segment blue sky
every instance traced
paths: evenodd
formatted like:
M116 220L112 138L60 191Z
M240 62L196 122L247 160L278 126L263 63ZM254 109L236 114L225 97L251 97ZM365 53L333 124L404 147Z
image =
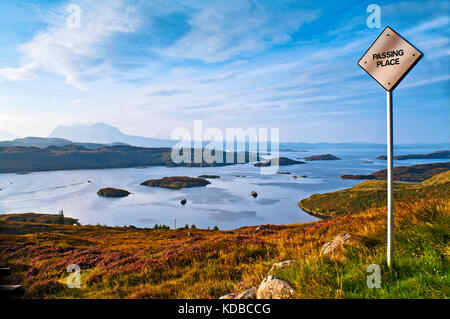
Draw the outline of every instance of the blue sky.
M366 141L384 143L386 136L386 92L355 64L385 26L389 25L424 53L424 57L396 89L394 93L394 115L395 143L429 142L448 142L450 138L450 9L448 1L263 1L235 0L221 1L181 0L140 1L112 0L82 1L23 1L1 0L0 7L0 129L20 136L46 136L58 125L104 122L117 127L129 134L165 138L170 137L172 130L181 127L193 128L193 120L203 120L203 127L233 128L242 127L279 127L281 141L330 142ZM381 7L381 29L367 27L367 6L373 2ZM68 28L66 21L70 14L66 9L71 3L81 7L80 28Z

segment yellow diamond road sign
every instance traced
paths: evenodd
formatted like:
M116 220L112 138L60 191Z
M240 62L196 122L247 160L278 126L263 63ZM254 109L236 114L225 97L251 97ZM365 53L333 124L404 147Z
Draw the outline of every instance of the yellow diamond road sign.
M392 91L423 56L422 52L417 49L393 30L387 26L359 61L358 65L362 68L380 84L386 91Z

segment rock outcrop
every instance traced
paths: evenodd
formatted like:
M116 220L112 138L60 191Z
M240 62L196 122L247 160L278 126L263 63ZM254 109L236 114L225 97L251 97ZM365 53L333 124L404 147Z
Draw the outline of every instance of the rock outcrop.
M331 241L326 243L322 246L321 253L321 255L329 255L334 253L339 250L353 239L354 239L352 235L348 233L344 233L337 236Z
M280 262L273 264L273 265L269 272L269 274L273 274L274 272L278 270L287 268L292 266L296 264L298 262L294 260L287 260L285 261Z
M288 260L276 263L275 263L270 270L267 277L262 281L258 287L254 287L247 290L236 296L236 293L232 293L219 297L219 299L286 299L291 297L295 293L294 289L290 283L277 277L272 275L272 271L273 272L277 270L282 269L295 265L298 262L294 260ZM265 226L259 226L262 227L267 227Z
M295 292L293 288L290 283L274 276L270 275L263 280L257 290L256 295L257 299L287 299L291 297Z
M265 225L261 225L257 227L256 227L254 231L257 232L269 230L271 230L269 226Z
M254 287L254 288L249 289L240 294L235 298L233 299L256 299L257 288Z

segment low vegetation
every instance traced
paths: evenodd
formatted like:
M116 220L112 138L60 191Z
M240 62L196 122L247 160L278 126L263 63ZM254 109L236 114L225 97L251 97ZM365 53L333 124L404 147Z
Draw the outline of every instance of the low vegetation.
M21 214L0 214L0 221L17 222L28 222L32 223L53 224L78 225L78 219L73 218L69 217L65 217L62 215L49 214L35 213L23 213Z
M96 193L100 196L107 197L125 197L131 194L131 193L127 191L122 189L112 188L102 188Z
M450 170L450 162L445 162L441 163L423 164L407 166L402 166L394 167L393 174L394 180L398 181L421 182L437 174ZM350 175L346 174L341 176L342 179L364 179L383 180L387 180L387 171L388 170L384 169L367 175Z
M156 179L148 180L140 184L145 186L160 187L174 189L179 189L189 187L194 187L205 186L211 183L207 180L202 178L198 178L182 176L175 176L171 177L165 177L160 179Z
M328 160L341 160L340 158L331 154L325 154L321 155L316 155L303 158L306 160L304 161Z
M105 146L93 149L78 145L66 145L64 146L49 146L45 148L17 146L12 146L8 147L0 146L0 173L65 170L120 168L150 166L166 166L170 167L179 166L195 167L202 166L218 166L231 165L237 163L238 153L230 153L219 151L214 154L214 158L218 160L211 163L206 162L201 158L197 158L194 149L190 149L185 150L187 155L183 157L184 161L180 163L173 162L171 154L172 149L167 147L163 148L151 148L137 147L126 145ZM250 157L248 151L242 155L243 162L247 163ZM180 150L181 156L184 152ZM227 160L231 157L232 160Z
M324 194L315 194L299 202L299 206L305 211L313 215L323 218L331 218L339 216L357 214L372 207L386 207L386 201L387 185L386 181L365 181L351 188ZM448 171L437 175L420 183L394 182L394 197L395 201L412 201L429 198L439 198L446 199L450 198L450 171Z

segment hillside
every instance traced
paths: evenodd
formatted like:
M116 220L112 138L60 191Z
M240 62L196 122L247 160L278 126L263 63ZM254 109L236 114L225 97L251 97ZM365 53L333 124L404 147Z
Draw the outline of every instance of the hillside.
M387 183L384 181L365 181L351 188L324 194L315 194L299 202L299 206L305 211L315 216L326 218L332 218L337 216L350 215L356 214L372 207L386 207L386 201ZM420 183L394 182L394 195L395 201L418 201L429 197L446 199L450 198L450 170L432 177Z
M225 161L227 153L221 152L224 163L208 163L204 162L194 163L194 151L191 150L192 163L174 163L171 159L171 148L143 148L124 145L114 146L106 146L96 149L88 149L81 146L70 145L60 147L56 146L51 146L43 149L34 147L0 147L0 173L26 172L39 171L61 170L90 169L119 168L145 166L217 166L229 165ZM248 162L248 152L245 155L246 162ZM237 159L237 153L234 153L234 158Z
M444 163L439 163L423 164L407 166L400 166L394 167L393 174L394 174L393 178L397 181L421 182L435 175L445 171L450 170L450 162L442 162ZM387 176L387 171L388 170L384 169L367 175L352 175L346 174L341 176L342 179L359 179L382 180L386 180Z
M0 214L0 221L17 222L43 223L44 224L58 224L62 223L68 225L75 225L79 224L78 219L67 217L62 218L58 215L53 214L31 213L25 213L21 214Z
M450 150L440 150L442 151L437 151L432 153L422 154L411 154L394 156L393 159L396 160L420 159L450 159ZM382 156L378 156L377 159L387 160L387 156L383 155Z

